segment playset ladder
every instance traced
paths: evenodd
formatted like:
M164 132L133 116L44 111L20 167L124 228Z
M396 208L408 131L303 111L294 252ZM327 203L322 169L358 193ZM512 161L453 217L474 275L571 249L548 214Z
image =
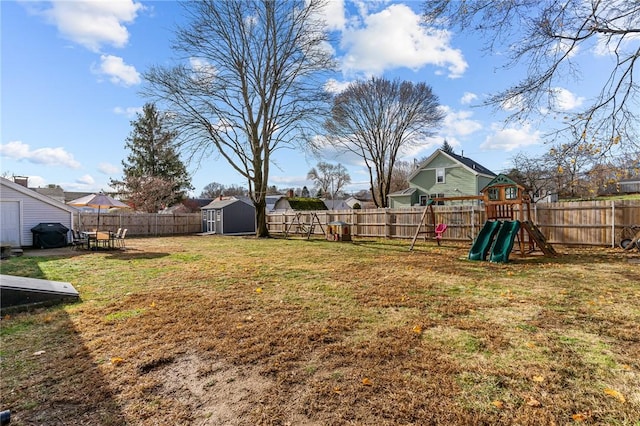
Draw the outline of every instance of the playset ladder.
M522 225L527 232L544 254L548 256L557 256L557 253L550 243L547 242L546 237L542 233L538 226L531 222L532 221L522 221Z

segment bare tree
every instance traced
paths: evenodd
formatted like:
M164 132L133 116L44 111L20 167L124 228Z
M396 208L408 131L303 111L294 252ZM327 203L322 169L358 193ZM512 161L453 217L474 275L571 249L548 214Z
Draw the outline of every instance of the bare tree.
M534 203L538 199L543 197L552 191L556 190L550 179L554 171L550 170L540 157L533 157L522 152L511 158L512 168L506 174L512 179L525 187Z
M415 169L413 161L396 161L391 176L390 193L403 190L409 188L409 184L408 180L409 176L413 173Z
M640 32L640 2L629 0L562 0L542 1L520 0L470 0L466 1L428 0L424 4L426 22L433 25L443 24L478 33L486 39L485 49L490 53L508 54L507 69L520 63L526 67L527 73L524 79L489 98L485 104L500 108L508 104L515 107L511 119L523 120L542 110L567 116L562 129L577 132L579 139L571 142L578 144L595 137L602 154L614 151L621 146L637 146L638 120L640 87L637 80L637 65L640 54L638 39ZM568 114L562 108L560 83L568 79L580 79L582 73L589 73L588 69L581 70L576 60L578 51L587 51L595 49L611 57L611 70L601 75L598 94L587 107L575 114Z
M316 190L321 191L324 196L331 199L335 199L337 194L342 191L345 186L351 182L351 178L345 167L341 164L333 164L325 162L319 162L316 166L309 171L306 178L314 181Z
M145 75L148 84L144 93L165 105L173 114L173 122L180 139L181 148L190 154L190 160L200 162L212 153L220 154L247 182L250 196L256 208L257 222L256 236L268 237L265 208L271 155L275 150L284 146L292 146L310 133L325 107L320 77L333 65L331 53L326 47L325 23L320 20L324 0L294 0L285 2L260 0L232 1L208 0L184 3L189 23L177 30L173 50L190 61L173 67L153 66Z
M340 150L349 151L361 157L368 169L374 202L377 207L386 207L388 203L387 196L390 192L391 176L398 155L401 150L422 141L433 134L433 130L440 124L445 114L439 109L438 98L426 83L414 83L397 79L392 81L375 77L368 80L351 83L343 92L335 96L330 117L325 124L326 136L327 140Z

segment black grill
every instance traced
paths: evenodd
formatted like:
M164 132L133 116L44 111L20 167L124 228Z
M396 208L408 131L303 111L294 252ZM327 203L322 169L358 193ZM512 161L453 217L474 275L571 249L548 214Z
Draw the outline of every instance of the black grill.
M55 248L64 247L68 244L67 235L69 228L59 223L39 223L39 224L30 229L33 235L33 247L45 249L48 248Z

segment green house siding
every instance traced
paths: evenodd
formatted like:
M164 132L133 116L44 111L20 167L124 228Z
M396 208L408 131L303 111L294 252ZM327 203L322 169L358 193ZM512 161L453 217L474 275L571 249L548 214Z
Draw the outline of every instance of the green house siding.
M417 204L417 202L413 201L414 196L410 195L403 195L401 196L394 196L389 198L390 200L390 208L405 208L410 207L415 204Z
M436 170L431 168L423 170L416 175L409 184L410 187L417 188L420 195L439 194L444 194L445 197L451 197L465 195L479 195L479 189L477 186L475 175L461 166L451 166L445 169L445 183L436 183Z

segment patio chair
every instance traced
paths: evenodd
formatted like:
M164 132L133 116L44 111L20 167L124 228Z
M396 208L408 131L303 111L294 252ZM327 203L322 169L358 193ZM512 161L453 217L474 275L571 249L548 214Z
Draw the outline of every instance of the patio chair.
M108 232L97 232L96 235L96 246L98 247L102 246L104 248L110 248L111 244L111 234Z
M88 244L88 240L86 234L84 234L77 230L73 229L71 230L72 236L72 245L74 249L81 248Z
M126 227L125 229L123 229L119 237L117 238L116 239L116 244L117 244L119 248L125 249L126 248L125 243L125 239L127 231Z

